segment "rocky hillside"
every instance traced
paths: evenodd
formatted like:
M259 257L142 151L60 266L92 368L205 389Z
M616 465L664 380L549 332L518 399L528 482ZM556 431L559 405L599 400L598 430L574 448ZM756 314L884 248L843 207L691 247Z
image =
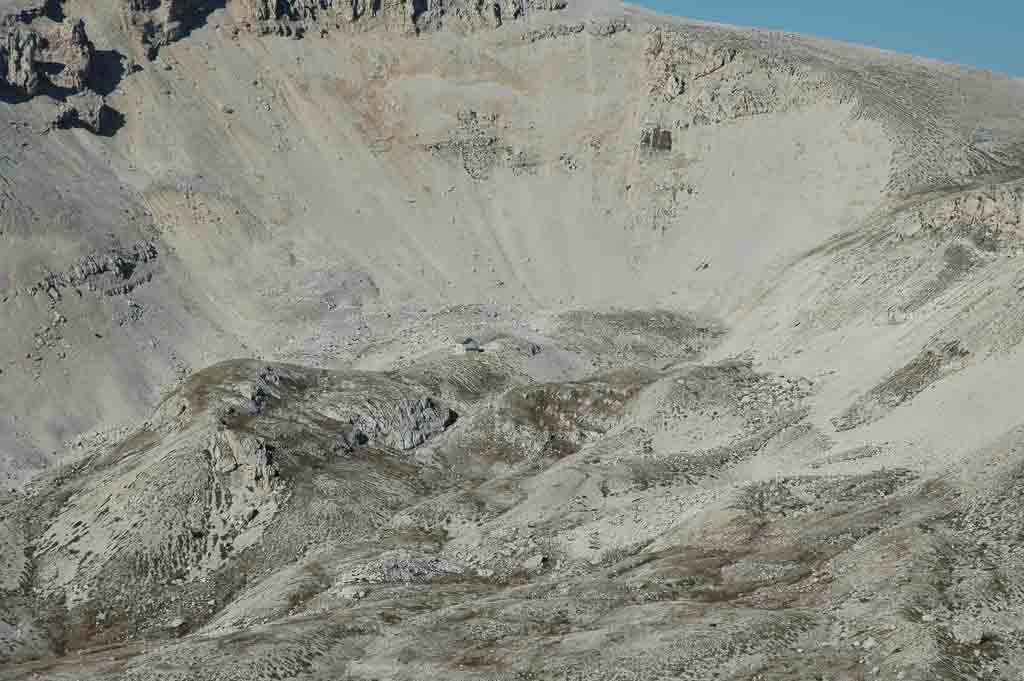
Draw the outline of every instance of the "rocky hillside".
M920 679L1012 679L1024 662L1020 608L1018 378L1024 370L1024 85L1020 79L801 36L685 21L596 0L376 1L0 0L0 410L0 678L91 679Z

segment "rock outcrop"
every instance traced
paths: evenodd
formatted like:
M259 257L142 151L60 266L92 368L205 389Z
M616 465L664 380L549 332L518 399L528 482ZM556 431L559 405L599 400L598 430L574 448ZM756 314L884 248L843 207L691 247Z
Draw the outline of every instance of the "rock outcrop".
M81 127L96 133L103 131L108 110L103 97L90 88L90 81L96 68L95 49L86 32L85 22L80 18L63 19L52 10L51 3L36 2L17 7L0 16L0 88L29 98L45 94L56 101L55 109L47 122L51 128Z
M833 78L774 52L739 41L734 43L713 34L692 34L657 28L647 34L645 47L649 97L652 107L671 111L672 126L679 129L720 125L757 116L803 109L816 102L844 103L849 97L848 88Z
M206 450L209 454L214 471L219 474L228 474L239 471L247 485L255 490L268 491L273 487L273 479L277 477L278 471L272 463L265 441L261 438L244 434L228 429L221 429L212 436Z
M31 97L50 87L59 94L77 93L85 89L93 67L94 48L86 33L85 24L81 19L57 22L48 17L40 10L36 12L21 11L7 14L0 19L0 83Z
M58 108L52 122L52 127L64 129L68 128L81 127L95 133L101 132L104 128L104 121L107 108L102 97L91 91L86 91L69 96Z
M1021 231L1024 226L1024 184L1018 182L969 190L927 202L911 211L907 211L895 224L901 234L908 236L920 234L939 234L949 238L957 236L965 237L982 250L992 252L1020 252L1022 245Z
M651 91L653 95L659 95L667 100L671 100L685 93L692 83L713 75L733 62L737 56L737 50L726 46L707 44L703 42L682 37L667 31L655 30L648 35L646 50L649 66Z
M157 259L158 253L155 243L141 240L130 247L117 247L104 252L97 252L84 256L62 271L48 272L38 281L26 287L23 291L26 295L46 294L55 300L60 299L63 290L70 288L82 288L93 291L100 290L108 291L115 287L130 283L141 267ZM83 93L68 98L59 111L63 114L54 122L59 125L63 123L98 123L103 100L93 93Z
M0 46L0 68L2 72L4 84L19 90L29 95L33 95L37 93L40 87L41 79L36 66L36 56L38 49L38 35L32 31L22 26L16 25L7 28L3 42Z
M85 89L93 68L94 48L86 33L85 24L81 18L72 21L58 23L50 30L43 33L43 40L39 54L40 60L48 71L48 80L54 87L73 92L79 92Z
M566 8L566 0L499 0L489 3L465 0L250 0L236 0L233 11L247 29L262 35L289 35L300 38L307 30L316 28L322 32L351 25L370 25L400 32L411 33L435 31L445 27L469 31L500 27L504 22L517 20L534 11L554 11ZM129 24L133 26L147 48L149 57L154 58L161 47L179 39L204 21L217 4L206 0L128 0L125 9Z
M148 56L153 59L161 47L185 36L190 30L203 22L217 4L206 0L128 0L125 5L125 10L129 24L135 28L148 51Z
M343 2L333 0L241 0L242 16L261 32L287 32L292 29L280 24L299 24L299 31L306 23L324 26L371 22L404 32L434 31L443 27L473 30L499 27L506 21L515 21L534 11L554 11L566 8L566 0L496 0L490 3L465 0L349 0Z

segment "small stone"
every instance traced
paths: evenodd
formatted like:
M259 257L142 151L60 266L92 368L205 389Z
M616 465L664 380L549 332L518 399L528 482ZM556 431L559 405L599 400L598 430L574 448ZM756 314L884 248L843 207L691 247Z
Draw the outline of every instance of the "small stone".
M358 600L365 598L367 595L366 589L355 586L347 586L341 589L340 594L343 598Z
M523 564L523 566L526 570L531 572L539 570L548 562L548 558L542 554L537 554L527 559Z

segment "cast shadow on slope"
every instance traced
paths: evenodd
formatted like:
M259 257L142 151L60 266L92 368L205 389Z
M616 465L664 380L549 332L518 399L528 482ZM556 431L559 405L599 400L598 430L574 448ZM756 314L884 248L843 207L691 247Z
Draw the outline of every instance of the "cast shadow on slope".
M93 67L87 84L93 91L102 96L107 96L116 90L126 73L125 63L126 57L118 50L95 50L93 58Z
M142 42L146 46L148 59L156 59L161 48L169 44L188 37L194 31L200 29L206 25L211 14L226 7L226 0L209 0L191 3L169 4L165 21L158 21L154 16L147 16L141 23Z
M106 103L104 98L116 90L126 74L125 56L116 50L97 50L93 57L91 71L84 90L79 91L45 82L39 93L29 94L18 88L0 84L0 103L16 106L26 104L39 97L48 98L53 106L53 114L48 125L58 128L82 128L104 137L111 137L123 127L126 121L124 114ZM46 72L60 73L61 64L45 64L40 67Z

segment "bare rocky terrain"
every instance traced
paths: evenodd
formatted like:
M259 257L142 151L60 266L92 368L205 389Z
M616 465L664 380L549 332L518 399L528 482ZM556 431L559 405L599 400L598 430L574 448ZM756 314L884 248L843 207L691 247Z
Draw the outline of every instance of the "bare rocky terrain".
M0 0L0 583L0 679L135 680L406 680L1016 680L1024 667L1024 421L1019 408L1024 358L1024 80L802 36L686 21L608 2L580 0L206 0Z

